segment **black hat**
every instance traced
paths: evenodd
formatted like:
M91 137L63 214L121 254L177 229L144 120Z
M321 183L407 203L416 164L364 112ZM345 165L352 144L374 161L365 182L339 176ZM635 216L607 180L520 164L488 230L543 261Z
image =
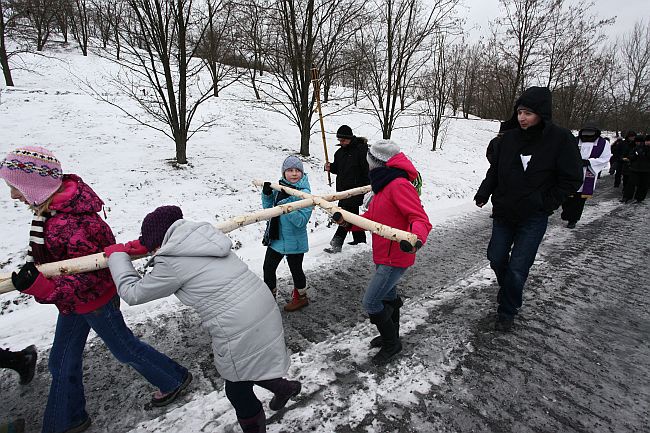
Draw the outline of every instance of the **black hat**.
M350 139L354 138L354 135L352 129L347 125L342 125L342 126L338 128L336 135L337 138Z

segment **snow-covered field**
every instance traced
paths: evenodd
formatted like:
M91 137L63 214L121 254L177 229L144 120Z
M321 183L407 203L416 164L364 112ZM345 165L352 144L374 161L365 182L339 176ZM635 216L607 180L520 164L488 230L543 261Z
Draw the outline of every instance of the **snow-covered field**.
M50 51L50 57L25 57L29 69L14 71L15 88L0 87L0 128L3 132L0 155L20 145L40 145L52 150L62 162L64 171L79 174L104 199L106 218L120 243L138 237L141 219L149 212L162 204L181 205L187 219L216 222L261 208L259 190L251 184L252 179L278 180L283 159L299 150L299 131L281 115L264 110L252 100L252 93L243 83L229 87L218 97L205 104L202 115L216 117L217 122L209 131L195 135L188 144L189 166L175 169L168 161L174 154L174 144L159 131L136 124L117 109L92 97L77 82L86 78L100 87L115 70L114 64L94 55L85 58L72 49ZM428 137L418 144L419 129L417 116L404 116L392 137L414 162L424 178L422 200L433 224L440 223L474 209L471 199L488 166L483 150L499 126L495 121L451 119L442 148L432 153ZM39 304L14 292L0 296L0 343L15 350L34 343L44 351L51 346L57 312L56 307ZM0 253L0 272L9 272L22 265L28 238L30 214L23 204L10 200L8 188L4 188L4 197L0 197L0 231L3 247ZM331 156L335 150L335 130L343 123L350 125L356 134L372 141L381 138L377 121L362 103L358 108L350 107L324 119ZM227 414L230 421L234 419L230 405L221 391L202 397L165 415L162 424L155 420L142 424L137 431L153 431L174 425L174 418L194 418L193 413L208 406L218 413L207 417L218 423L221 416ZM359 351L370 330L366 325L352 329L347 343L324 342L325 347L294 355L294 373L318 376L326 384L328 376L308 369L324 367L310 357L336 350ZM230 233L238 254L261 277L264 248L260 242L265 225L255 224ZM305 257L305 269L310 270L335 258L323 252L335 229L327 227L327 214L316 209L309 223L311 251ZM324 159L319 130L315 128L312 135L311 156L303 159L314 193L333 193L322 168ZM173 297L141 306L122 308L128 323L137 324L178 309L180 303ZM114 101L138 114L136 105L123 95L113 94ZM401 381L393 387L404 387L404 396L424 385ZM346 247L336 259L341 260L369 246ZM204 427L200 418L186 432ZM325 104L323 112L336 111L341 107ZM319 382L306 385L305 392L312 392ZM412 312L424 317L427 307ZM282 263L279 272L288 273L287 265ZM99 91L113 92L107 85ZM344 423L354 419L350 412ZM305 419L313 417L305 411Z

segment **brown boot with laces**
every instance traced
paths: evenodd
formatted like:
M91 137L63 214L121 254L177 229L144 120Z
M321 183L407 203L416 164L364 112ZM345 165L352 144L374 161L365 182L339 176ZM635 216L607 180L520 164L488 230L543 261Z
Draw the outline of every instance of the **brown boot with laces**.
M284 306L284 311L290 312L298 310L308 305L309 301L307 297L306 292L304 294L300 294L296 288L294 288L292 296L292 301L288 303Z

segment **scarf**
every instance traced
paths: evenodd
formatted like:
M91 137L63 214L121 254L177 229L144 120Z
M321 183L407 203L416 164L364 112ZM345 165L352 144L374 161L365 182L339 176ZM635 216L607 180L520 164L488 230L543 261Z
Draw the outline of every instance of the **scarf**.
M400 169L387 167L383 166L384 167L375 168L369 172L369 176L371 184L372 191L376 194L392 181L397 178L406 178L408 181L408 175L405 171Z
M268 240L276 240L280 239L280 216L277 216L270 219L267 228L268 236ZM280 190L277 194L272 205L277 206L279 202L291 196L284 191ZM279 180L279 184L285 187L297 189L283 179Z
M28 262L34 262L37 264L47 263L49 255L45 246L44 229L46 220L54 215L55 211L44 212L40 215L34 215L31 225L30 232L29 245L26 260Z

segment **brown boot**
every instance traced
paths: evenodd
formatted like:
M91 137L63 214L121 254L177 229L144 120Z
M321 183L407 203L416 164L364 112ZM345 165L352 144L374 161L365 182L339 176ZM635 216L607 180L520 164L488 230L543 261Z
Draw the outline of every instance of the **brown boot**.
M292 301L288 303L284 306L284 310L288 312L295 311L304 307L308 305L309 303L306 293L302 294L298 293L298 289L294 288L292 297Z

